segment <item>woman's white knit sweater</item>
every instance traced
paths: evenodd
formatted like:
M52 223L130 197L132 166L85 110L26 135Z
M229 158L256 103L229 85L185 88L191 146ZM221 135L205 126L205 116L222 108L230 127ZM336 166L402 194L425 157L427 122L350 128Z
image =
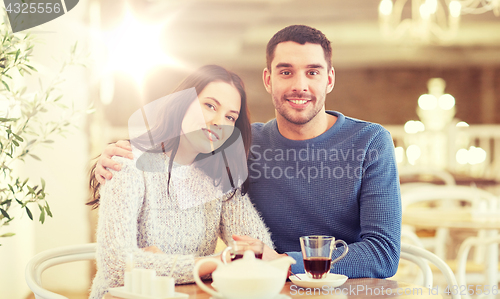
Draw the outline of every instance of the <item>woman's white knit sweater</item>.
M261 240L269 246L273 247L268 230L247 196L242 196L239 191L231 198L214 185L213 180L200 170L192 166L176 165L172 171L169 193L167 193L168 172L146 172L138 170L134 161L116 156L112 158L122 164L122 171L113 172L113 179L105 183L100 192L99 221L97 231L97 251L96 258L98 270L91 289L90 299L101 299L109 288L123 285L124 278L125 261L128 254L132 254L134 259L134 267L154 269L159 277L170 274L174 259L177 255L174 277L177 283L192 282L195 257L207 256L214 253L218 236L227 243L233 234L250 236ZM142 161L149 170L161 168L167 159L166 154L147 154L147 159ZM164 254L145 252L140 249L149 246L157 246Z

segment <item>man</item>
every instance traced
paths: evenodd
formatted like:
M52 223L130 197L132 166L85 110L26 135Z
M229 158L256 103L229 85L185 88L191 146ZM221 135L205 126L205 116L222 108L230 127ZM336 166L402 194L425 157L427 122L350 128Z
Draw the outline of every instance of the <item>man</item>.
M297 260L297 264L292 266L292 273L304 272L298 237L308 235L330 235L349 243L349 254L332 267L332 272L346 275L351 278L362 277L374 277L383 278L392 276L397 271L400 249L401 208L398 176L392 141L389 132L379 125L346 117L339 112L325 111L325 97L334 87L335 73L331 63L332 54L330 42L318 29L300 25L294 25L282 29L271 38L266 49L267 66L262 74L266 90L271 94L277 117L265 124L257 123L252 126L253 140L248 163L250 183L249 196L270 229L277 253L285 253ZM127 153L110 147L99 162L104 166L114 168L114 161L105 158L110 155ZM99 165L96 173L107 177L111 174ZM278 254L268 247L263 255L272 256ZM334 250L332 258L339 257L343 249ZM235 239L247 239L235 235Z

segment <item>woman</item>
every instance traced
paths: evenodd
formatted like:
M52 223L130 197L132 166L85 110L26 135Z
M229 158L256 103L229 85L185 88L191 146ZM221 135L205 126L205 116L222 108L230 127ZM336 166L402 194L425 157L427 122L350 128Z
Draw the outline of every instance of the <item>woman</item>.
M100 188L92 173L91 182L95 199L87 204L100 205L97 235L97 273L94 279L90 298L101 298L109 288L122 285L127 254L133 254L135 267L154 269L158 275L169 275L172 270L177 283L193 282L192 271L195 262L214 253L218 236L227 243L233 234L250 236L261 240L272 248L272 243L267 229L245 193L247 184L243 184L245 172L236 170L242 164L227 156L228 148L238 148L238 140L243 140L243 162L248 154L251 140L251 130L243 82L237 75L219 66L203 66L184 80L176 90L184 92L175 93L165 101L160 117L163 121L147 132L130 141L135 148L135 157L139 150L143 154L134 161L118 157L112 157L122 164L122 170L114 173L113 179ZM206 262L199 275L207 275L214 270L215 264ZM194 88L195 93L190 93L189 88Z

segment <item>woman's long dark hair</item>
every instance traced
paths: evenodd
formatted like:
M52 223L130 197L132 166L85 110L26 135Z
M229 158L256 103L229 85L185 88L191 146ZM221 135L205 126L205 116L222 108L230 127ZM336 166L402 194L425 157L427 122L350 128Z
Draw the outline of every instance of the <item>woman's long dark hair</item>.
M239 178L234 176L235 173L248 173L237 168L246 167L246 163L239 163L230 159L229 164L223 149L234 144L237 146L236 140L241 136L243 143L245 157L247 159L251 143L251 126L244 83L238 75L220 66L214 65L207 65L200 68L183 80L173 93L195 87L196 94L200 94L209 83L216 82L224 82L236 87L241 97L241 107L233 133L220 148L209 154L199 154L193 163L214 179L214 184L220 183L226 172L234 192L235 190L234 182L240 182ZM131 143L136 147L149 153L165 152L170 154L168 169L167 189L170 182L172 167L179 145L182 121L191 103L195 100L197 96L187 96L180 97L173 96L166 104L169 109L161 109L161 116L162 122L153 127L149 132L133 139ZM91 169L89 186L91 190L91 198L87 205L91 205L94 209L98 207L100 195L99 190L100 184L95 177L96 162ZM161 144L149 149L143 147L151 140L150 135L154 135L156 140L162 140ZM245 177L241 189L242 194L247 193L249 186L249 179ZM228 190L228 186L222 186L224 191ZM213 156L220 151L221 155ZM229 168L237 171L231 172ZM214 158L205 159L210 156Z

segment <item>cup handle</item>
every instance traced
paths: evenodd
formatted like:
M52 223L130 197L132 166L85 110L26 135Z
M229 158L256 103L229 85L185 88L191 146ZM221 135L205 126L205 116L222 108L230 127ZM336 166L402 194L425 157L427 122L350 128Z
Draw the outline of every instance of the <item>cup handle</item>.
M227 252L233 248L229 246L225 248L222 253L222 259L224 264L227 264L226 255L227 257Z
M217 268L220 265L224 265L219 260L213 259L203 259L196 263L193 272L194 279L197 285L204 291L212 295L217 298L223 298L222 294L219 293L213 290L205 285L200 278L199 273L199 269L201 265L207 262L214 262L217 264Z
M342 243L344 248L343 253L337 258L333 260L332 261L331 263L332 265L337 262L344 257L348 252L348 247L347 243L342 240L336 240L333 244L332 242L332 246L336 249L336 244L338 243Z

